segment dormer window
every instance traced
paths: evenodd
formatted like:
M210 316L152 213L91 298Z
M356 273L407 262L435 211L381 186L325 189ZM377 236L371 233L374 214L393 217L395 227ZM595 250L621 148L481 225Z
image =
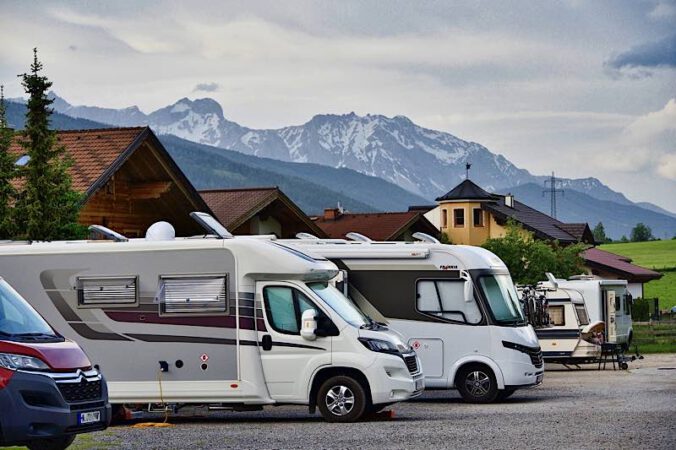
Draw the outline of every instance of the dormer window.
M16 160L15 165L21 167L26 166L30 160L30 156L26 154L24 154Z

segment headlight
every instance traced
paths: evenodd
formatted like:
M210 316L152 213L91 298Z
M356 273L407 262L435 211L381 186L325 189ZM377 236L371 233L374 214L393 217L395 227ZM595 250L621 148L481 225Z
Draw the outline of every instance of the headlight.
M50 367L41 360L37 358L23 355L3 353L0 353L0 367L13 370L21 369L30 370L46 370Z
M388 341L376 339L364 338L359 338L359 341L367 348L372 351L377 352L389 353L398 354L399 351L396 345Z

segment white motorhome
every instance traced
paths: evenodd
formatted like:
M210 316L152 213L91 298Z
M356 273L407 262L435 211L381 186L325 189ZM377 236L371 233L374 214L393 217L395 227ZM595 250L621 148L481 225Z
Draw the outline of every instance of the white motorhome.
M355 421L366 413L420 394L425 384L416 353L393 332L373 325L356 307L328 282L339 272L333 263L269 241L233 237L209 215L193 213L215 236L174 239L167 223L156 226L150 228L146 239L128 239L102 227L97 229L117 241L97 241L14 243L0 245L0 272L61 334L78 342L107 377L111 404L200 404L215 408L252 409L263 405L308 404L312 413L316 406L328 421Z
M593 276L582 275L573 277L568 280L557 279L556 282L559 289L577 292L583 297L591 322L603 322L605 326L605 334L604 338L606 342L619 344L626 350L630 347L633 336L632 317L631 318L632 297L627 288L627 280L608 280Z
M491 252L477 247L441 244L426 236L427 242L373 242L362 236L353 234L356 241L336 239L320 240L306 235L294 240L283 240L284 244L328 258L342 269L337 282L347 287L349 297L369 316L401 333L418 354L425 374L426 388L444 389L457 388L467 402L488 402L508 397L517 389L538 385L542 382L544 370L540 347L533 328L525 321L512 280L504 263Z

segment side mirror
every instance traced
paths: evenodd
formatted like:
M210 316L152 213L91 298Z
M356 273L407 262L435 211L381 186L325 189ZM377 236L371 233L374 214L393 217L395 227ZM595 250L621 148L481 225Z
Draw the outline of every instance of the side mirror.
M316 319L317 315L316 310L312 309L308 309L303 312L301 318L301 329L300 333L301 337L307 340L312 341L316 339L317 323Z
M468 303L472 302L474 299L473 292L473 288L472 281L467 279L464 283L464 300L467 304Z

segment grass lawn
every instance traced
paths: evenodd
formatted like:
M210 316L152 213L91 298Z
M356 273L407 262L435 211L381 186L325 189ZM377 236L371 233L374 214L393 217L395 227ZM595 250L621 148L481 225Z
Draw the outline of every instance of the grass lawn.
M641 353L676 353L676 322L672 321L664 321L659 323L654 323L650 325L646 324L633 324L634 337L633 344L639 345L638 346ZM635 346L633 345L629 353L633 352Z
M646 298L660 298L660 310L670 310L672 306L676 306L676 240L664 240L659 241L605 244L599 247L603 250L631 258L633 263L644 267L662 272L663 278L650 282L644 285L644 294Z

